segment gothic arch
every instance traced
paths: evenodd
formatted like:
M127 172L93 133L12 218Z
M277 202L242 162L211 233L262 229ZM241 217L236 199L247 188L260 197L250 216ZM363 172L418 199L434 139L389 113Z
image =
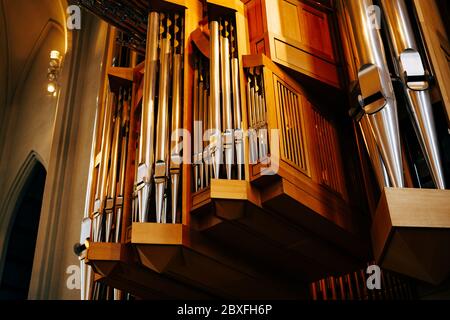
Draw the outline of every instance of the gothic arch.
M19 206L25 196L24 192L33 174L36 170L38 168L46 171L41 156L34 151L31 151L21 167L6 197L6 200L3 205L0 212L0 279L2 279L9 240L11 234L11 230L14 223Z

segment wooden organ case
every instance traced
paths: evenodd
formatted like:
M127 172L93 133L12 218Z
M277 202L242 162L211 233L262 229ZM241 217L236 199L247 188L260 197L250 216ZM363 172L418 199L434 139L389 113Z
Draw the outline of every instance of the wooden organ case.
M104 89L101 93L92 150L92 167L81 244L76 250L85 264L83 268L83 294L85 299L178 298L316 299L319 294L315 288L310 296L309 285L322 287L323 279L343 279L348 272L358 272L372 259L369 224L371 206L363 199L368 195L359 187L368 183L359 160L359 150L357 135L347 111L346 82L334 1L264 0L161 0L155 1L133 0L127 6L120 0L94 2L81 0L75 1L111 24L104 76Z

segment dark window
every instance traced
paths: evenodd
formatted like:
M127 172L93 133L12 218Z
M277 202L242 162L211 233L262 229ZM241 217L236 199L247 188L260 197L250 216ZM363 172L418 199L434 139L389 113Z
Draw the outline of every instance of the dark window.
M8 241L3 273L0 284L0 299L17 300L27 300L31 276L38 229L44 188L46 176L46 169L39 163L37 163L24 186L20 196L14 213Z

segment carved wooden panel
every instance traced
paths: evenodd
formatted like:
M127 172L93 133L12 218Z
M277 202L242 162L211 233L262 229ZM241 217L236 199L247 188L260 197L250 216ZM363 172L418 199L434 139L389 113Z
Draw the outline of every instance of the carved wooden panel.
M261 0L254 0L247 3L246 10L247 19L252 22L248 24L249 32L249 38L250 42L251 42L259 38L264 34L265 30L263 20L263 9L262 5Z
M300 17L298 12L299 8L297 1L280 0L279 4L281 28L281 35L285 37L297 40L302 38L302 33L300 29L301 22Z
M329 23L329 19L327 14L302 3L298 4L301 37L302 44L310 48L312 52L324 55L327 58L334 61L334 57L332 44Z
M336 87L340 87L340 81L337 69L332 37L332 32L330 20L333 13L331 8L325 9L322 4L292 0L249 0L245 2L249 31L250 44L252 53L264 53L274 61L310 77Z

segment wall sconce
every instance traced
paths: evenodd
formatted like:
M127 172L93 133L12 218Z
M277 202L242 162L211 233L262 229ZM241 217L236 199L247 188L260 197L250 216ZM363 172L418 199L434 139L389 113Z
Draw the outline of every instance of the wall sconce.
M50 95L55 96L57 95L58 85L58 77L60 72L62 60L62 56L60 52L53 49L50 53L50 59L48 71L47 76L48 82L47 86L47 90Z

